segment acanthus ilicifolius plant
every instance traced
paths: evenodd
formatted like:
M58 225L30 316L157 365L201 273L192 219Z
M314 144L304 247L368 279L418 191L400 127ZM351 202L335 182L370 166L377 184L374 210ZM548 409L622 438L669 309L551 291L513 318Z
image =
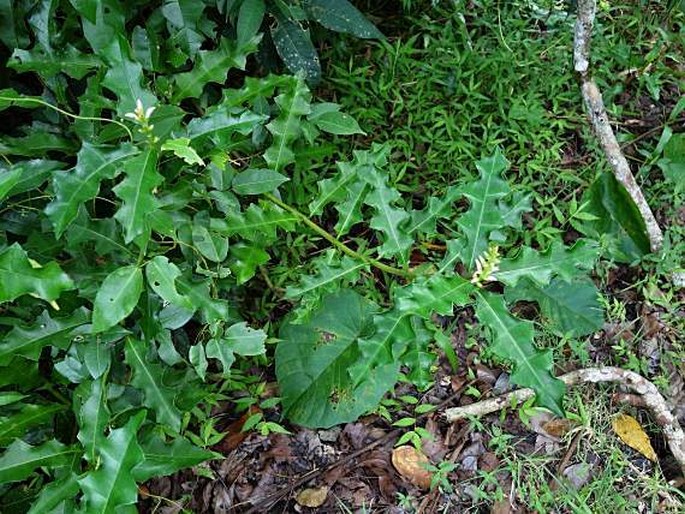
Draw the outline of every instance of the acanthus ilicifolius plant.
M357 122L332 103L314 103L302 76L247 77L238 89L224 86L228 69L243 69L262 37L248 10L229 17L205 13L222 8L201 2L182 10L175 1L141 7L108 0L101 2L38 1L23 22L0 34L0 40L12 53L5 65L12 71L0 90L0 106L9 131L0 135L0 305L0 449L0 510L19 501L30 512L136 512L137 483L218 457L197 433L237 365L266 354L267 330L248 318L246 288L288 255L287 238L295 231L331 247L312 262L316 272L288 286L285 295L298 306L277 334L276 369L288 418L305 426L326 426L350 420L373 408L403 373L419 385L431 380L426 371L434 359L432 314L451 315L455 308L473 306L496 354L511 362L514 382L535 388L540 404L560 413L563 388L552 376L551 354L535 348L533 324L511 315L507 306L520 299L533 300L561 332L579 336L594 330L601 321L594 287L584 274L595 260L596 246L582 239L569 248L558 242L542 252L527 247L503 254L530 203L526 196L512 191L501 177L508 163L499 152L477 163L480 180L427 199L422 209L411 209L383 173L388 149L379 146L338 164L338 174L319 182L319 191L306 208L295 205L294 173L307 174L325 133L341 136L362 133ZM408 256L423 241L445 240L448 251L443 259L412 270ZM372 271L389 283L388 309L366 299L357 283ZM363 225L375 234L353 248L342 239ZM453 206L464 196L470 209L458 216ZM28 88L18 73L38 76ZM334 230L327 233L321 220L330 220Z
M529 196L512 191L501 175L509 165L500 151L476 163L480 179L463 187L448 187L440 196L428 197L422 210L404 210L401 195L389 184L382 170L389 149L377 145L371 151L356 152L354 162L338 164L338 174L319 183L319 196L309 206L309 216L320 215L329 204L337 217L335 242L340 240L359 222L375 230L379 244L371 250L373 257L354 258L344 254L325 254L315 260L316 273L287 289L287 297L300 299L306 312L282 328L276 352L276 371L283 395L283 405L290 420L309 427L324 427L352 420L375 407L383 395L394 386L401 373L419 386L430 382L429 370L435 356L433 314L451 316L456 308L473 306L494 354L511 363L513 383L535 389L538 404L562 415L563 383L554 377L551 351L536 348L534 323L514 317L507 307L517 300L537 301L543 314L559 332L579 338L602 327L603 318L597 290L587 275L597 257L597 245L582 238L569 248L559 241L540 251L527 247L518 248L501 257L500 252L521 225L521 215L531 209ZM390 309L383 309L353 290L362 272L375 268L397 278L390 287ZM408 265L410 251L422 240L436 241L445 238L447 252L443 259L411 270ZM460 215L455 213L455 201L463 196L469 201L469 209ZM445 234L437 229L438 224L449 226L454 217L453 232ZM395 264L391 269L378 268L378 259ZM467 271L463 276L456 271L457 264Z

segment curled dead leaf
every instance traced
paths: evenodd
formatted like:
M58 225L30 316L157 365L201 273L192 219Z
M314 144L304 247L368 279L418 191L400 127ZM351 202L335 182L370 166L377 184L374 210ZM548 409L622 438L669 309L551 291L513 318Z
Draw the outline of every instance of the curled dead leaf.
M394 467L402 476L421 489L427 489L430 487L432 476L431 472L426 469L430 462L425 455L412 446L401 446L393 450L392 457L392 462Z
M619 414L612 422L612 427L615 432L623 442L643 455L652 461L657 461L657 456L652 446L648 436L638 421L631 416L624 414Z
M305 488L296 495L295 499L298 504L305 507L314 508L320 507L326 501L329 488L326 485L318 488Z

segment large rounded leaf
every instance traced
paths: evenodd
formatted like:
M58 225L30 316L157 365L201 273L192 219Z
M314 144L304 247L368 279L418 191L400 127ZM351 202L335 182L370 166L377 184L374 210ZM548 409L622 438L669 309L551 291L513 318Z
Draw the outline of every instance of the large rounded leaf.
M323 299L322 308L315 314L309 323L303 325L287 324L280 333L281 341L276 348L276 373L283 396L283 406L289 419L295 423L309 427L326 427L352 421L376 406L381 398L394 384L398 376L399 364L381 360L378 365L370 366L361 380L352 380L349 369L369 359L360 348L361 339L373 335L373 315L375 308L373 304L352 291L343 291Z

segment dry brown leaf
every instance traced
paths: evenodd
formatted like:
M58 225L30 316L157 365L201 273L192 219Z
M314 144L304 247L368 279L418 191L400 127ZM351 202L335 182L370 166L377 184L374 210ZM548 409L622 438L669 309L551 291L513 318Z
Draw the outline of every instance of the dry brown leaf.
M619 414L612 422L612 428L623 442L632 448L636 450L649 459L653 461L657 461L657 456L652 446L648 436L638 421L631 416L624 414Z
M392 457L392 461L393 465L399 473L413 484L422 489L429 489L433 474L425 468L430 464L428 458L422 453L412 446L401 446L393 450Z
M310 488L304 489L297 494L295 498L296 501L299 505L311 508L319 508L326 500L329 489L326 485L318 488Z
M556 418L542 424L542 428L546 433L554 437L559 438L563 438L575 425L574 421L564 418Z

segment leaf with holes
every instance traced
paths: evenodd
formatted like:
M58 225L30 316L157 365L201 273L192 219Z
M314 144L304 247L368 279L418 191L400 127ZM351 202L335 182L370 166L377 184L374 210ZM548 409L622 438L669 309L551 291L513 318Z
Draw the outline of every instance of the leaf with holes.
M130 265L119 268L108 275L103 282L97 292L94 303L92 331L95 333L104 331L114 326L131 314L137 303L143 288L143 281L142 272L138 266Z
M177 289L175 280L182 275L178 267L164 256L156 256L148 262L145 268L145 272L148 285L152 288L154 292L158 295L165 301L176 306L189 310L194 310L191 300L186 296L180 294Z
M279 55L290 72L294 74L302 74L310 84L317 85L321 78L321 67L318 55L313 45L308 31L303 28L297 20L278 15L276 25L271 27L271 37Z

